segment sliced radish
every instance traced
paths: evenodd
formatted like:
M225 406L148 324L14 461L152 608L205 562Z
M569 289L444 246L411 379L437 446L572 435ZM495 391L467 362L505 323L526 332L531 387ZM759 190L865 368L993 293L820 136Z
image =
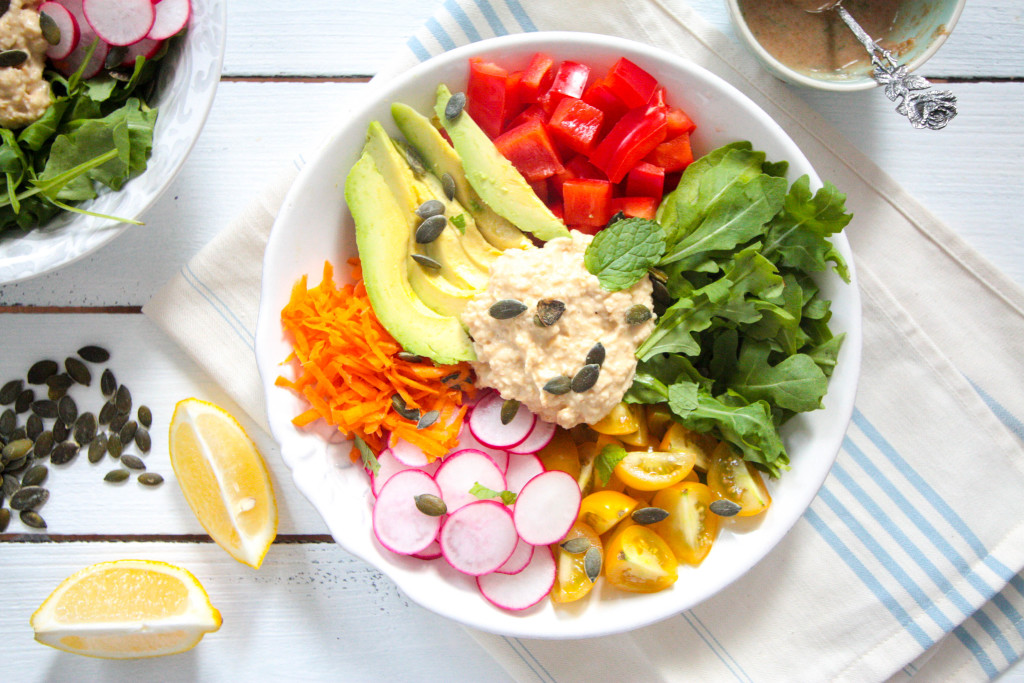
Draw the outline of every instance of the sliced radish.
M536 453L548 445L554 436L556 429L556 424L542 421L538 418L531 432L524 441L508 449L510 453L525 454Z
M425 453L419 448L409 442L399 439L390 449L397 460L403 464L413 467L422 467L426 465L430 462Z
M115 46L126 46L146 38L153 26L156 14L154 6L147 0L83 0L83 10L87 21L97 35L109 44Z
M417 470L407 470L395 474L381 489L374 506L372 516L374 533L379 542L386 548L396 553L406 555L422 552L436 539L442 518L424 514L416 507L415 496L422 494L440 495L440 490L428 474Z
M530 454L510 454L508 468L505 476L507 489L518 495L525 485L532 479L545 471L543 465L537 456Z
M163 41L144 38L126 48L125 57L120 66L134 66L137 57L142 56L148 59L157 53L163 44Z
M447 505L449 514L468 504L478 501L477 497L469 492L476 483L495 491L502 491L506 489L504 476L490 457L481 451L466 449L447 457L437 471L434 478L441 491L441 497Z
M438 468L440 463L436 461L421 468L415 468L399 462L390 449L386 449L377 456L377 460L380 466L379 470L375 475L370 472L371 482L371 486L374 496L378 496L382 487L396 474L402 471L413 469L419 470L431 476L435 473Z
M475 407L469 418L469 425L474 437L488 447L502 449L506 449L525 440L532 430L537 417L521 404L512 421L508 425L501 423L501 411L504 400L497 392L492 392L482 399Z
M57 60L53 63L63 75L70 76L78 70L85 60L87 54L94 42L98 41L92 56L82 72L82 79L88 79L94 77L102 70L110 46L99 38L88 23L83 12L83 0L59 0L59 4L65 7L75 20L80 32L78 43L69 56L63 60Z
M512 575L521 572L527 566L533 555L535 546L530 545L520 538L512 555L504 564L495 571L499 573Z
M176 34L187 25L191 12L190 0L159 0L153 3L155 11L155 20L149 31L148 37L157 40L164 40Z
M50 45L46 52L47 57L53 60L59 60L66 59L79 43L80 31L74 16L62 5L56 2L48 1L41 4L38 9L40 14L47 14L56 24L60 32L60 41L55 45Z
M523 540L533 545L548 545L556 542L565 536L575 521L580 510L581 494L576 479L563 471L553 470L536 476L525 485L517 497L514 512L514 519L517 531Z
M414 557L425 560L432 560L441 557L442 553L438 541L435 540L423 550L412 555Z
M551 551L547 548L536 548L530 561L524 570L514 575L494 573L478 577L477 584L482 594L489 602L502 609L518 611L534 606L546 597L554 584L556 573L555 563Z
M454 569L472 576L479 576L492 572L504 564L513 554L518 540L511 514L503 504L494 501L484 500L471 503L450 514L443 525L438 538L443 556Z
M507 451L486 446L473 436L471 431L467 425L464 425L460 433L459 440L459 449L472 449L479 450L488 455L503 472L507 469L509 455Z

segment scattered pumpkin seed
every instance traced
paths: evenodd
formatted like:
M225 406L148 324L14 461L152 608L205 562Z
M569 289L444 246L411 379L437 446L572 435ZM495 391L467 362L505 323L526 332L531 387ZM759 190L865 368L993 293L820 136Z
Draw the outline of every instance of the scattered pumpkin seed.
M578 555L586 552L591 547L591 543L589 539L585 537L579 537L565 541L560 546L565 552Z
M458 371L442 377L440 381L445 384L449 384L448 383L458 379L461 377L461 372Z
M129 478L130 472L125 469L116 469L108 472L104 477L104 481L115 483L123 482Z
M29 57L28 53L22 50L7 50L0 53L0 67L17 67L22 65Z
M102 363L107 362L110 358L110 354L108 350L97 345L85 345L77 351L78 355L85 360L91 363Z
M134 437L135 443L139 450L143 453L148 453L151 448L151 440L150 433L145 428L140 426L137 430Z
M427 172L426 164L419 153L414 147L403 140L393 140L394 144L405 160L417 178L422 178Z
M123 414L128 414L131 410L132 404L132 400L130 392L126 386L122 384L118 388L115 397L115 403L118 413Z
M408 407L404 399L401 395L396 393L392 397L392 405L395 411L404 418L409 420L418 422L420 418L420 414L419 410Z
M3 476L2 489L5 496L9 499L19 490L21 486L18 478L12 474L4 473Z
M23 383L21 379L16 379L5 383L0 389L0 405L9 405L15 402L16 399L23 389Z
M15 412L10 409L6 409L0 416L0 435L7 437L13 432L17 425L17 418Z
M33 452L35 456L40 458L48 456L52 451L54 444L54 437L52 431L43 431L35 440L33 448Z
M5 465L13 461L26 456L33 446L33 441L27 438L10 441L0 452L0 455Z
M137 456L130 454L123 454L120 459L122 464L126 467L136 470L145 470L146 467L143 461Z
M44 424L42 420L39 416L33 414L28 417L25 427L26 429L26 436L33 441L44 431Z
M641 304L636 304L628 309L625 316L625 320L627 324L633 326L642 324L652 318L653 314L650 308Z
M12 461L4 466L6 472L14 474L18 474L20 472L27 466L31 453L27 454L27 455Z
M50 456L50 460L51 464L58 465L66 464L75 458L79 451L79 445L70 441L63 441L55 446Z
M58 365L55 361L47 359L39 361L32 365L28 371L27 376L28 383L37 385L44 384L47 378L57 373L59 369Z
M49 45L54 46L59 44L61 39L61 31L55 20L45 12L39 12L39 23L42 35Z
M23 413L29 410L35 399L35 392L31 389L24 389L15 401L15 412L19 414Z
M123 46L115 46L110 48L104 62L104 68L108 70L116 69L126 58L128 54L127 48Z
M603 561L601 549L595 546L591 546L584 558L584 568L588 579L594 583L600 575Z
M36 509L43 506L47 501L49 497L49 491L43 487L37 486L23 486L10 498L9 503L11 509L22 511L23 510Z
M31 405L32 412L44 418L58 418L58 407L56 402L46 399L34 401Z
M426 219L436 215L444 214L445 210L445 206L444 203L436 199L431 199L422 203L415 211L416 215L422 219Z
M652 283L652 295L656 304L667 307L673 303L673 299L668 291L667 286L661 281L652 276L650 279Z
M86 412L79 416L75 424L74 433L74 438L77 443L82 446L88 445L96 438L97 426L95 416L90 412ZM135 423L129 423L134 425Z
M556 299L542 299L537 302L536 310L537 308L536 318L541 326L550 326L555 324L560 318L566 310L566 306L564 302Z
M456 184L452 175L446 172L442 174L441 179L443 191L446 197L449 201L454 200L456 193Z
M58 411L58 417L63 423L69 427L74 424L78 416L78 407L74 400L69 396L64 396L59 401L57 405Z
M108 424L116 416L117 412L115 403L111 400L104 404L99 413L98 418L99 424L104 425Z
M442 215L434 215L422 221L417 228L415 232L415 239L418 244L427 244L436 240L441 234L447 225L447 218Z
M45 521L38 513L33 510L22 510L19 515L22 522L25 525L33 528L44 529L48 527Z
M491 317L500 320L505 320L514 318L520 315L528 309L527 305L520 301L515 299L504 299L496 302L489 307L488 312Z
M583 393L590 390L596 383L600 374L601 366L597 364L588 364L583 367L573 378L571 382L571 390L576 393Z
M646 525L657 523L667 518L669 514L666 510L656 507L647 507L634 510L631 515L632 520L637 524Z
M420 494L413 497L418 510L426 515L435 517L443 515L447 512L447 507L443 500L437 496L432 494Z
M563 395L568 393L571 389L572 380L568 377L564 375L560 375L550 380L543 386L543 390L548 393L555 395Z
M164 479L160 474L151 472L146 472L139 474L138 479L139 483L148 486L157 486L163 483Z
M27 438L27 432L24 426L16 426L16 427L9 437L8 442Z
M130 419L130 415L127 413L117 413L109 423L109 428L111 432L119 432Z
M69 376L77 383L86 386L90 386L92 379L91 373L85 363L74 357L69 357L65 359L65 368Z
M741 506L733 501L726 499L720 499L712 502L709 506L709 510L716 515L723 517L729 517L734 516L740 512L742 508Z
M9 524L11 516L10 510L4 508L0 508L0 533L3 533L7 528Z
M467 101L466 94L460 91L451 95L444 109L445 118L449 121L454 121L458 119L464 110Z
M29 468L22 476L21 486L38 486L45 482L48 475L48 468L42 464L36 464Z
M606 357L606 352L605 348L601 342L597 342L590 350L587 355L585 361L585 365L595 365L602 366Z
M418 363L424 360L421 356L405 351L401 351L396 354L399 359L405 362L414 363Z
M137 413L138 421L140 425L147 428L151 427L152 421L152 413L150 408L144 404L138 407Z
M134 439L138 426L136 422L133 420L128 422L120 429L119 434L122 444L127 445L131 443Z
M508 425L513 421L519 410L520 406L520 401L513 399L506 399L503 403L500 412L500 420L503 425Z
M121 442L119 434L113 432L109 437L107 443L107 449L111 456L116 459L121 457L123 450L123 443Z
M428 256L420 254L412 254L411 257L415 261L422 267L435 271L439 271L442 267L440 262Z
M426 429L436 422L440 414L438 410L431 410L421 416L417 423L417 429Z
M58 443L66 440L69 435L69 428L62 421L56 421L53 425L52 430L54 442Z
M117 387L116 379L112 371L109 369L104 369L100 379L100 388L103 396L110 398L115 394Z
M88 450L88 459L90 463L97 463L102 460L107 451L107 435L104 433L100 433L90 442Z

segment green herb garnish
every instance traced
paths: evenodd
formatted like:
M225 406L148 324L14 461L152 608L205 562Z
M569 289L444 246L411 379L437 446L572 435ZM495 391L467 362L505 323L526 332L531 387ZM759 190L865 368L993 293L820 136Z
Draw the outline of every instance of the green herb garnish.
M490 500L500 498L505 505L510 505L514 504L517 498L517 494L507 490L501 491L496 491L486 487L476 481L469 491L469 493L482 500Z
M608 484L613 473L614 467L617 465L626 457L627 453L623 446L616 444L610 444L603 447L594 462L595 471L603 486Z
M363 439L356 434L353 439L356 447L360 454L362 463L365 468L370 470L372 474L376 476L380 470L380 465L375 455Z

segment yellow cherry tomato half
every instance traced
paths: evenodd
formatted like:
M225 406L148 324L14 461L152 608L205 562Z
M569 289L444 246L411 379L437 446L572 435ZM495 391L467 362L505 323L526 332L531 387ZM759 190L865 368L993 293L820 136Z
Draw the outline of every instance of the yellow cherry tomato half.
M669 546L659 535L646 526L633 525L624 528L613 536L605 551L605 576L609 583L621 589L633 592L648 593L660 591L674 584L678 576L678 563Z
M640 490L651 491L663 489L684 479L693 470L695 458L692 452L649 451L631 451L614 468L615 474L629 487Z
M753 516L761 513L770 506L771 498L759 472L726 442L721 442L712 454L707 473L707 483L716 499L728 499L741 507L736 516Z
M719 528L719 517L710 511L709 506L716 499L709 487L698 482L682 482L657 493L652 501L652 505L666 510L670 514L666 519L651 525L652 529L658 533L667 543L679 562L698 566L708 554L717 536Z
M658 443L652 437L648 428L644 406L628 404L628 408L635 419L638 426L637 430L631 433L620 435L619 440L628 445L640 448L648 448Z
M595 530L597 534L605 533L621 520L626 517L636 508L638 501L620 492L609 490L604 490L590 494L582 499L578 520L588 525Z
M637 431L639 427L639 422L636 412L631 405L620 402L606 416L596 423L591 425L591 429L601 434L614 435L630 434Z
M668 429L674 422L672 414L667 405L668 404L650 404L646 406L645 415L648 429L653 438L660 440L663 439Z
M581 471L579 451L569 432L561 428L557 428L555 433L549 444L536 454L546 470L558 470L563 471L578 479Z
M692 454L694 458L694 466L703 471L707 470L708 464L714 445L709 450L705 448L712 440L716 446L717 442L714 438L693 431L678 423L674 423L668 427L659 445L660 451Z
M592 546L603 552L601 539L594 529L582 522L576 522L561 542L552 547L556 564L556 577L550 593L552 601L556 603L566 603L578 600L590 592L594 584L587 575L585 568L586 551ZM583 553L570 553L561 546L565 541L584 537L591 544Z

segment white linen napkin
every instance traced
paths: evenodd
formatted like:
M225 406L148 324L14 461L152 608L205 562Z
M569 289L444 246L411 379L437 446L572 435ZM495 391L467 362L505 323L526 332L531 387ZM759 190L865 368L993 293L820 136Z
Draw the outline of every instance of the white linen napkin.
M471 632L518 680L772 681L989 680L1024 653L1024 499L1024 392L1019 391L1024 359L1016 350L1024 334L1024 294L746 54L682 3L670 0L551 2L543 0L448 0L379 80L458 45L505 33L541 30L576 30L624 36L671 50L703 66L740 88L786 129L822 176L846 192L855 218L849 229L864 300L864 344L862 374L854 417L831 475L810 508L780 545L743 578L713 598L673 618L629 634L579 641L540 641ZM198 255L142 309L186 349L256 419L265 424L262 394L252 354L263 245L289 179L282 179Z

